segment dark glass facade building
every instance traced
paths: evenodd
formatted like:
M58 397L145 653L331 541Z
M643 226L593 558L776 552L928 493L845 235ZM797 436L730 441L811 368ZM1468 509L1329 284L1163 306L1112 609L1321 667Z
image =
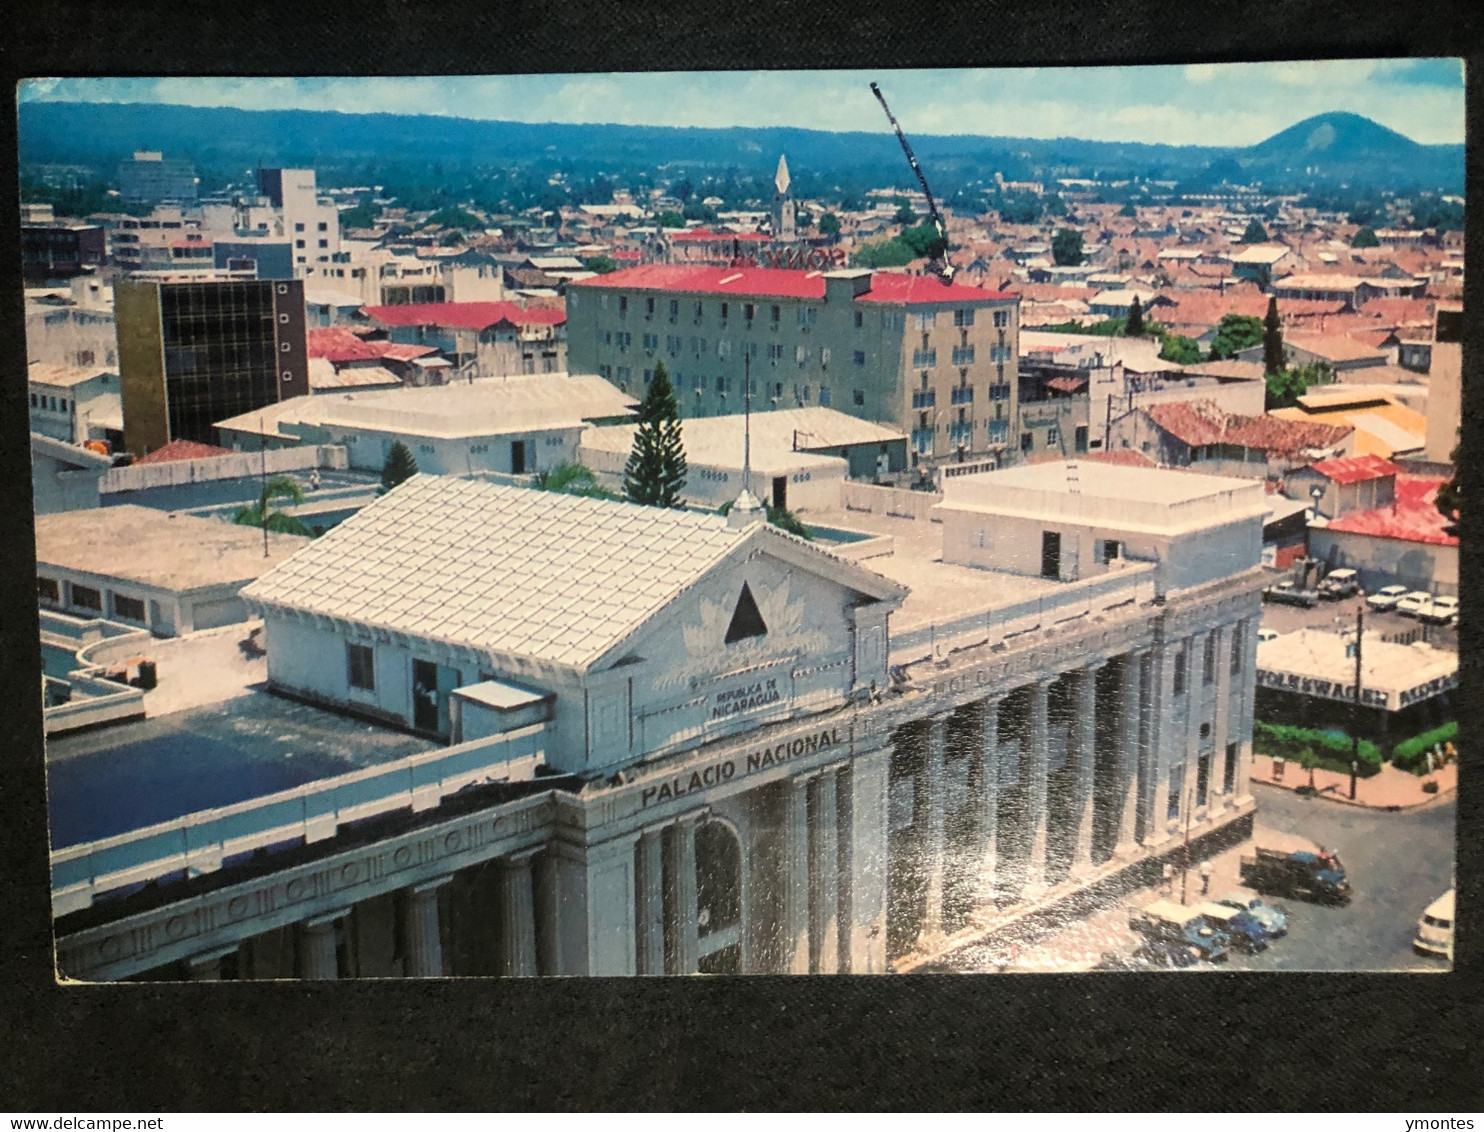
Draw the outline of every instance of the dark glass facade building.
M158 282L119 280L115 289L126 448L139 456L176 439L215 444L214 423L308 391L305 311L301 281L287 280Z

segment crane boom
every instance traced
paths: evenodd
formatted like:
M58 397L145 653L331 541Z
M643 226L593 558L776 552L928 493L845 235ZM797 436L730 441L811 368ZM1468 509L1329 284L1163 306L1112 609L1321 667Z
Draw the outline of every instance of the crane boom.
M875 82L870 82L870 89L880 103L894 130L905 155L924 192L932 220L937 230L942 246L942 264L939 274L947 281L951 278L952 269L947 260L947 235L946 226L939 211L927 180L904 133L888 105L879 87Z

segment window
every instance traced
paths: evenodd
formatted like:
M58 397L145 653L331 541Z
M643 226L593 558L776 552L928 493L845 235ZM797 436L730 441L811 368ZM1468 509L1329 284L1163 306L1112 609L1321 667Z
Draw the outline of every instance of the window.
M651 316L655 313L656 301L653 297L647 297L645 301L646 311L646 316Z
M730 306L729 302L723 301L720 305L720 316L723 321L727 320L729 317L729 310Z
M1210 632L1206 637L1204 644L1203 667L1203 685L1211 685L1215 679L1218 642L1218 635L1214 632Z
M809 351L807 347L802 345L797 345L795 352L795 361L801 364L805 362L809 355Z
M830 387L827 385L820 385L818 393L818 402L821 407L830 407L832 403L832 396Z
M327 231L328 226L326 222L322 221L317 224L317 230L322 232Z
M952 352L952 361L954 365L961 366L965 366L973 363L975 356L975 347L971 346L965 346L953 347Z
M671 300L669 304L669 316L672 321L678 318L679 310L679 300Z
M968 327L974 325L974 319L975 311L971 308L965 308L954 310L954 327Z
M820 363L822 368L827 368L830 361L831 352L829 347L822 347L820 351Z
M1230 663L1230 671L1233 675L1242 671L1245 647L1244 631L1245 627L1244 623L1239 622L1232 626L1232 641Z
M114 615L122 619L140 622L145 622L145 606L143 600L115 594L113 598L113 609Z
M1059 442L1059 430L1057 426L1050 426L1047 430L1047 437L1046 442L1048 447L1058 446Z
M780 343L770 343L768 349L768 354L770 361L774 364L782 360L784 351L784 346Z
M1210 764L1211 758L1209 753L1204 753L1198 756L1195 790L1195 807L1202 807L1207 805L1210 773Z
M70 588L72 605L78 607L98 612L102 612L102 601L100 591L94 588L72 584Z
M1029 432L1024 432L1021 436L1021 448L1022 452L1028 453L1032 451L1033 447L1033 434Z
M997 310L993 312L993 325L997 328L1003 328L1008 326L1008 311L1002 310Z
M1121 543L1117 540L1098 540L1094 542L1095 562L1099 564L1105 564L1111 562L1120 557L1121 551Z
M802 326L811 326L815 324L817 320L817 308L812 306L803 306L798 309L798 324Z
M865 405L865 398L864 391L860 389L854 389L852 392L852 398L853 404L857 407L861 407Z
M918 330L925 331L934 327L936 323L936 312L921 312L914 315L914 324Z
M295 247L298 249L302 249L306 247L306 241L302 239L295 240Z
M754 303L748 303L744 305L744 316L747 321L750 322L754 319L756 308Z
M645 350L652 351L658 348L658 334L646 333L642 337L642 345Z
M56 579L45 577L37 577L37 590L39 599L53 603L60 604L60 586Z
M1222 794L1233 794L1235 781L1239 747L1238 743L1229 743L1226 748L1223 769L1223 779Z
M348 680L351 687L367 690L375 690L374 657L371 646L347 643Z
M305 225L301 222L296 222L294 227L296 232L303 232L305 229Z
M328 241L325 239L320 239L318 242L318 246L321 248L328 248Z
M1186 685L1186 673L1187 655L1186 650L1183 646L1173 655L1173 694L1177 696L1184 694Z
M1171 767L1170 773L1166 816L1167 820L1174 820L1180 817L1185 767L1183 763L1179 763Z
M618 313L620 317L626 317L628 306L628 300L627 296L620 296L618 300Z
M770 309L770 321L775 325L779 323L781 319L781 307L778 305L772 305Z
M699 300L695 302L694 309L695 318L700 319L704 317L704 303Z
M853 351L853 364L858 368L864 368L866 364L866 353L863 351Z
M863 328L864 317L862 311L855 311L853 314L853 320L855 328L859 329Z
M30 394L30 404L32 408L38 408L38 395L34 392Z

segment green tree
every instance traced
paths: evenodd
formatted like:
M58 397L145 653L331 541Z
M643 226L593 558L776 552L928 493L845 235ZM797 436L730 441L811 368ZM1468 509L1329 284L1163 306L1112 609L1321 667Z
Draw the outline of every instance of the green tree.
M1283 368L1285 359L1284 354L1281 322L1278 311L1276 296L1271 296L1263 323L1264 368L1267 375L1275 374Z
M898 237L863 245L854 252L853 261L857 267L879 268L905 266L918 258L920 254Z
M1054 235L1052 243L1052 251L1055 264L1059 266L1079 266L1083 261L1083 238L1080 231L1068 228L1062 228Z
M598 255L585 260L584 265L587 270L600 274L606 274L615 271L618 267L618 263L606 255Z
M1253 316L1228 314L1221 317L1210 351L1211 361L1231 358L1238 352L1264 342L1264 321Z
M309 528L297 518L273 507L274 501L285 500L292 504L298 504L304 502L304 493L297 481L287 476L276 476L264 482L259 502L239 508L233 517L233 523L263 528L272 532L308 536L312 534Z
M1363 225L1355 234L1350 245L1355 248L1372 248L1380 246L1379 240L1373 228Z
M538 490L591 498L616 499L621 497L600 486L593 471L581 463L564 461L545 471L536 474L534 485Z
M1130 305L1125 328L1125 333L1129 336L1142 337L1145 332L1142 305L1139 298L1136 294Z
M910 205L904 202L900 204L893 218L895 223L905 226L910 226L916 223L917 217Z
M1170 334L1162 334L1159 358L1182 365L1195 364L1202 360L1200 348L1196 341L1188 337Z
M1133 202L1131 201L1125 203L1119 211L1117 215L1121 217L1132 218L1137 217L1137 210Z
M827 212L820 217L818 227L821 234L832 239L838 238L842 227L839 218L832 212Z
M381 473L381 485L377 494L385 494L411 477L418 473L418 466L412 453L405 443L399 440L394 443L389 451Z
M1455 447L1449 457L1454 469L1454 474L1448 482L1440 486L1435 496L1435 505L1438 511L1450 521L1450 532L1456 535L1461 515L1461 500L1460 467L1461 447Z
M1266 378L1265 408L1269 410L1294 407L1311 386L1330 382L1333 377L1332 370L1322 362L1305 366L1282 369Z
M451 206L437 210L430 215L426 222L428 226L447 227L468 230L475 230L483 227L483 221L466 210L456 206Z
M352 208L344 210L339 213L339 223L342 231L349 229L363 229L372 227L381 211L380 206L368 202L364 202Z
M655 220L661 228L683 228L685 224L685 217L679 212L671 210L659 213Z
M685 484L687 467L682 440L677 397L663 362L658 361L639 413L639 421L631 453L625 467L624 478L625 495L630 501L646 505L671 508L680 506L680 493Z
M1265 243L1268 239L1268 234L1265 228L1258 219L1254 218L1249 223L1239 241L1243 244L1252 244Z

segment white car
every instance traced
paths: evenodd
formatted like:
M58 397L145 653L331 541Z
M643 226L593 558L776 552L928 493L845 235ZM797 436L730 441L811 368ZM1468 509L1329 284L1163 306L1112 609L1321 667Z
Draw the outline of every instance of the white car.
M1259 628L1257 635L1257 639L1259 643L1263 643L1277 639L1280 634L1275 629L1263 627L1265 628Z
M1403 595L1397 602L1394 611L1405 616L1417 616L1420 610L1432 604L1432 595L1424 591L1411 591Z
M1406 587L1401 585L1389 585L1381 589L1366 598L1366 604L1371 610L1382 611L1395 609L1400 599L1407 595Z
M1457 597L1447 596L1438 596L1417 611L1416 616L1421 621L1434 624L1445 625L1454 621L1458 612L1459 603Z
M1453 959L1453 927L1455 892L1451 889L1427 907L1420 919L1413 947L1421 953Z

